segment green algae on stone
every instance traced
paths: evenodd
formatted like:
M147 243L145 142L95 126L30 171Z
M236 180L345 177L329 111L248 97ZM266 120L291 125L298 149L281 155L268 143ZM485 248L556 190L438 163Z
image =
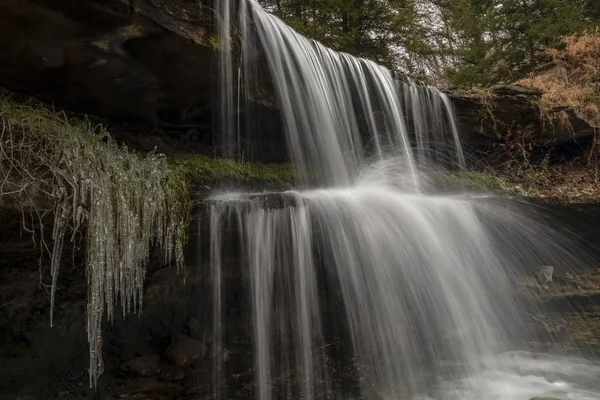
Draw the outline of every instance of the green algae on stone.
M562 400L557 398L551 397L535 397L530 399L531 400Z
M191 155L182 155L172 156L170 160L170 168L193 182L210 183L228 180L235 180L253 182L267 182L281 184L294 182L296 172L291 164L265 164L250 162L241 162L229 159L219 158L213 158L201 155Z

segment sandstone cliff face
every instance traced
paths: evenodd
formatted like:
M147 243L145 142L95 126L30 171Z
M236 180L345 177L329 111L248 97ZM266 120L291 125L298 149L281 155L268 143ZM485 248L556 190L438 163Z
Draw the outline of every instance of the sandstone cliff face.
M94 114L110 119L135 119L158 124L207 124L210 119L209 111L211 84L214 78L212 64L215 52L210 44L208 11L201 1L146 1L132 2L117 0L102 1L86 0L74 2L66 1L23 1L1 0L0 5L0 85L12 91L28 94L72 111Z
M121 125L114 131L117 138L143 150L151 150L156 145L161 152L197 152L212 154L218 151L219 135L213 124L219 113L216 106L218 41L215 34L217 19L209 1L174 0L83 0L75 2L64 0L0 0L0 86L13 92L25 94L69 111L96 115L104 122ZM500 86L478 92L449 91L457 110L461 136L466 148L486 149L516 132L525 132L537 144L572 143L575 139L585 145L595 130L570 109L553 110L543 115L538 108L539 93L519 86ZM287 153L276 104L261 97L273 98L264 89L251 100L256 104L252 112L261 115L259 151L249 155L260 161L285 161Z
M163 153L200 153L213 155L219 152L219 132L214 127L219 114L215 92L218 88L217 60L220 49L215 33L218 21L210 0L83 0L75 2L64 0L0 0L0 86L11 92L35 97L41 101L71 112L90 114L111 125L114 136L135 148L147 151L154 148ZM252 98L252 111L261 115L259 151L255 154L257 160L279 162L287 160L284 141L276 107L258 95Z
M216 52L210 37L212 11L201 1L168 1L84 0L75 2L64 0L40 0L22 1L0 0L0 86L12 92L33 96L41 101L71 112L91 114L100 117L100 122L122 125L116 132L135 146L149 151L158 143L158 150L163 152L202 151L210 147L212 114L212 84L216 77L213 66Z
M496 143L500 143L518 136L523 137L534 146L564 146L579 145L585 148L593 138L596 128L587 121L579 117L574 110L566 107L542 111L539 105L541 92L516 85L498 85L493 87L476 91L449 90L448 94L453 100L457 114L461 137L467 148L490 148Z

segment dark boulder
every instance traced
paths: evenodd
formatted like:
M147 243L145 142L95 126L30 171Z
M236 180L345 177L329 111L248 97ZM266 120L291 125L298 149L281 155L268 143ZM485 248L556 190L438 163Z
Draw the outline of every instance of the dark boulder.
M26 95L69 112L90 114L111 125L113 136L135 148L147 151L154 149L164 153L201 153L213 155L219 148L219 132L214 127L219 115L215 93L218 88L218 58L220 50L215 30L215 12L206 0L82 0L75 2L64 0L0 0L0 87L14 93ZM253 94L250 99L252 113L264 116L257 127L261 134L260 151L255 154L257 160L273 162L287 161L280 121L274 104L266 100L269 94ZM246 149L245 157L253 156Z
M464 144L468 147L489 147L498 142L503 142L513 137L523 138L534 146L566 145L578 142L585 145L594 135L595 127L579 116L573 109L566 107L547 110L542 111L540 107L541 92L517 85L497 85L490 88L466 91L460 90L451 90L447 93L452 99L456 110L460 134Z
M204 356L206 351L204 343L179 333L172 341L170 345L167 349L164 355L167 360L174 366L186 367L198 360L202 359Z
M150 355L146 356L140 356L122 364L120 368L125 376L142 377L147 377L156 375L159 371L159 361L160 357L157 355Z
M215 71L211 67L216 51L210 46L208 12L201 2L193 1L106 1L84 0L76 2L64 1L13 1L1 0L0 5L0 24L2 32L0 36L0 85L12 91L28 94L71 111L95 114L111 120L132 119L167 125L202 125L210 122L210 87Z

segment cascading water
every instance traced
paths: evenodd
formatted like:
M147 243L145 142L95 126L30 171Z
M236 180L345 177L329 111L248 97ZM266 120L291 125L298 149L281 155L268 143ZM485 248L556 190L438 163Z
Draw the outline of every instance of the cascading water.
M235 290L249 302L253 314L254 396L259 400L300 398L305 399L375 398L410 399L425 395L438 399L529 399L528 395L553 395L581 399L597 399L600 391L588 377L584 388L562 380L559 385L540 377L550 361L535 363L523 353L505 353L513 343L524 343L532 339L526 318L512 292L510 272L550 262L557 266L571 263L568 252L543 225L505 205L489 199L424 195L420 171L438 161L465 167L450 99L436 90L410 81L397 81L391 72L374 63L333 51L303 37L251 0L242 2L239 11L242 55L239 96L243 96L259 69L254 64L262 51L280 107L290 155L301 175L301 184L312 189L274 194L226 194L213 197L210 213L215 363L214 398L226 398L225 368L227 286L224 277L234 253L240 278L247 275L250 286ZM539 382L518 382L518 368L527 361ZM222 88L233 94L233 67L223 64ZM600 372L599 366L588 366L589 370Z
M218 121L218 128L221 138L221 150L224 156L231 158L236 158L237 139L234 115L234 74L232 50L231 18L232 4L229 0L219 0L218 3L217 11L221 18L218 29L220 53L219 62L219 83L218 98L221 112Z
M416 166L408 136L412 133L423 151L432 142L451 142L454 146L451 162L465 167L451 104L445 95L434 89L409 81L397 81L391 71L370 61L333 51L298 34L280 20L267 13L255 1L241 1L239 10L241 41L241 81L244 87L237 92L244 98L256 96L256 82L264 81L264 72L255 64L266 64L271 78L268 84L272 85L278 100L291 158L298 167L305 183L313 185L342 186L354 181L360 165L368 158L381 159L388 155L403 155L398 159L412 175L416 182ZM430 155L420 150L418 162L427 163ZM235 126L252 126L246 120ZM244 113L243 118L256 118L250 113ZM231 74L231 67L223 69L224 74Z

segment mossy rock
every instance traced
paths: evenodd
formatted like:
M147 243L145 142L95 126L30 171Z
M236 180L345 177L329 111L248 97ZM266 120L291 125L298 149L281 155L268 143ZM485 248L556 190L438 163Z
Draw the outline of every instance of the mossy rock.
M186 154L171 156L169 160L171 169L192 182L206 184L229 180L234 180L246 182L267 182L279 184L291 183L295 180L296 172L294 168L291 164L265 164L250 162L242 162L228 159L218 158L213 158L202 155L192 155Z
M562 400L557 398L552 397L534 397L529 400Z

